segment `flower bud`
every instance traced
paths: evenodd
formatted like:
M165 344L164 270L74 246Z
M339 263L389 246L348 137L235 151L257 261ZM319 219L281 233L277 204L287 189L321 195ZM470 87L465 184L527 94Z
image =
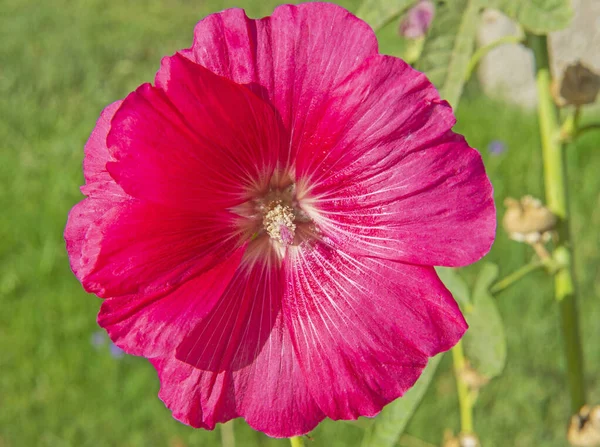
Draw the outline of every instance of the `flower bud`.
M417 39L423 37L427 32L433 19L435 11L435 4L430 0L420 0L415 6L410 9L405 18L401 21L399 31L400 35L409 39Z

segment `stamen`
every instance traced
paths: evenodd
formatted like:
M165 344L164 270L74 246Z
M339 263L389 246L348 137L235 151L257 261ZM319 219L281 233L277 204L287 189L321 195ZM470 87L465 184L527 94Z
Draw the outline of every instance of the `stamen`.
M283 205L279 199L270 203L268 209L270 210L264 215L263 222L263 226L271 238L285 246L289 245L293 242L295 234L296 226L294 222L295 216L293 209L287 205Z

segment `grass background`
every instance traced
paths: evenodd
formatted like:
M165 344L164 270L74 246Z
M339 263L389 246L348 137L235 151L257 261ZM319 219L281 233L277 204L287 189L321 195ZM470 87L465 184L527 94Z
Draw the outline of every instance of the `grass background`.
M245 7L251 16L269 15L276 1L154 0L123 1L89 0L1 0L0 15L0 446L159 446L178 447L219 445L219 433L191 429L175 421L156 396L159 385L153 368L141 357L112 358L107 346L94 347L90 341L97 328L94 320L101 301L85 293L69 269L62 236L68 210L82 198L77 188L83 181L81 169L83 146L102 108L153 77L162 56L191 45L193 25L204 15L234 5ZM509 350L505 373L482 390L476 409L475 425L485 446L563 446L569 406L557 315L547 277L538 271L498 297L508 336ZM544 195L536 116L482 97L472 87L459 107L457 128L483 153L499 206L505 196ZM581 294L581 310L590 402L600 402L600 300L600 265L598 257L600 217L600 142L597 134L589 134L569 149L570 191L576 249L576 265ZM406 432L438 446L445 428L458 429L458 416L453 377L447 355L435 380ZM325 421L312 434L314 446L358 446L362 430L350 423ZM531 255L530 250L511 241L500 231L488 259L500 265L502 276L521 266ZM237 421L234 426L239 446L285 446L287 441L270 439ZM491 155L485 149L492 140L503 140L508 150L502 155ZM385 52L400 44L392 31L382 35ZM354 10L358 1L344 1L343 5ZM477 266L467 269L467 277L472 278Z

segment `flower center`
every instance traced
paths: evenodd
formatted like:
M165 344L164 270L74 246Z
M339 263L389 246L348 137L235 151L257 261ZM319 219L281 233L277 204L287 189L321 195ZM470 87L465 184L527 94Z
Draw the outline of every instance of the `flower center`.
M283 203L281 200L272 200L267 207L268 211L264 214L263 221L263 227L272 239L280 243L285 246L289 245L293 242L295 234L296 226L294 222L296 217L292 207Z

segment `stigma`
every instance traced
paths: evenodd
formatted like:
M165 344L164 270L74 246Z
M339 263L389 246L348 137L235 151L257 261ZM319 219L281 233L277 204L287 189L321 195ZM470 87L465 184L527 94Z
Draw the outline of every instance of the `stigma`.
M296 229L294 208L284 204L281 200L273 200L267 207L268 211L264 214L263 221L263 227L270 237L284 246L287 246L293 243Z

